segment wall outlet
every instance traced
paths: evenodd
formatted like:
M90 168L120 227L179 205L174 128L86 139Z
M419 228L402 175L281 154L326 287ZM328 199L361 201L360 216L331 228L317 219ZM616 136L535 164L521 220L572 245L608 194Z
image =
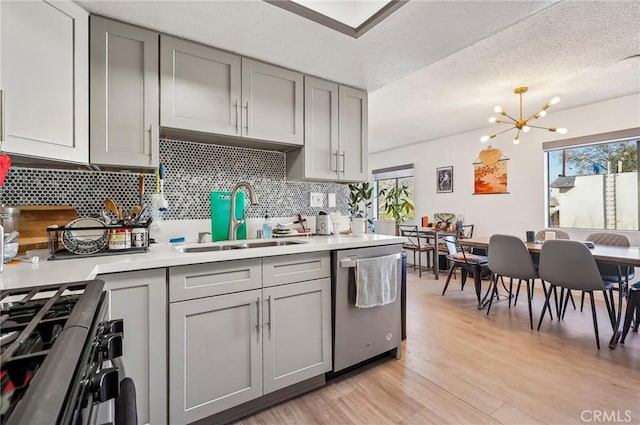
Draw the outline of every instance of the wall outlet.
M328 207L331 208L335 208L336 206L336 194L334 193L329 193L328 196Z
M319 208L323 207L324 203L324 194L320 193L310 193L310 207L315 207Z

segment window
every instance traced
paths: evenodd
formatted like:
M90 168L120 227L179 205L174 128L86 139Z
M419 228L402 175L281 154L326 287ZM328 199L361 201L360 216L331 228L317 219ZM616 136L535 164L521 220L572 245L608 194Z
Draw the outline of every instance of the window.
M640 209L638 195L638 171L640 144L639 129L630 129L631 136L625 131L547 143L544 144L548 169L547 190L548 223L549 227L567 227L593 229L639 230Z
M414 168L413 163L401 166L377 170L373 170L374 188L374 199L373 206L375 219L393 219L384 212L384 199L379 197L380 190L406 186L409 194L409 200L415 207L415 197ZM407 220L411 221L415 219L415 210L412 210L407 216Z

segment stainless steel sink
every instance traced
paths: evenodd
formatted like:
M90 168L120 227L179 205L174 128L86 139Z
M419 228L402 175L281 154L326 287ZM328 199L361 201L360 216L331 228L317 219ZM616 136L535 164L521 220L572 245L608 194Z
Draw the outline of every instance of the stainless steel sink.
M293 245L306 243L306 241L286 240L266 240L264 241L258 241L220 245L189 246L180 248L179 251L185 253L189 253L210 252L228 250L244 249Z

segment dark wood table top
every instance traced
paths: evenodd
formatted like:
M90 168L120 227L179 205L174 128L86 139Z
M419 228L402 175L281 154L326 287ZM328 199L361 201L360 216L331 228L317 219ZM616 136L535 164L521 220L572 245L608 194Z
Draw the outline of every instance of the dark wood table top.
M640 247L635 246L629 247L608 246L602 245L596 245L590 250L596 260L605 261L618 264L628 265L636 267L640 267ZM459 244L463 246L485 248L489 248L489 241L490 237L476 237L468 239L460 239ZM526 243L528 250L533 253L539 253L542 247L543 243Z

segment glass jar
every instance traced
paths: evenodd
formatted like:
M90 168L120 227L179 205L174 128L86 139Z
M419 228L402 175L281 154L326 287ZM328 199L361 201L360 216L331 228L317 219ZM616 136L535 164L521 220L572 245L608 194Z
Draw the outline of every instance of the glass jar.
M119 228L117 229L111 229L109 232L109 250L119 250L131 248L131 229L123 228Z

